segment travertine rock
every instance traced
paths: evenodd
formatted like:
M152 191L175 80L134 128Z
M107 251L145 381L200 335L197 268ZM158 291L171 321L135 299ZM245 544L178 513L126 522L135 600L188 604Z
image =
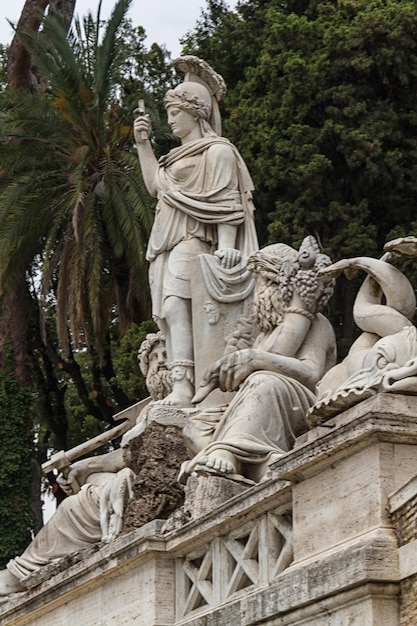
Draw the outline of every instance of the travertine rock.
M124 452L125 463L136 473L133 488L133 495L126 508L123 532L128 532L154 519L164 519L183 504L184 496L183 489L177 479L181 464L188 458L181 430L178 426L165 426L155 422L151 422L141 435L129 440L129 445Z

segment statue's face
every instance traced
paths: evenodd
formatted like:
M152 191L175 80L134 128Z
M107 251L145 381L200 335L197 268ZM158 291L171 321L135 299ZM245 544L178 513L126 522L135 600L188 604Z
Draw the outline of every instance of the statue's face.
M217 324L219 320L220 316L220 312L218 308L215 304L214 302L209 301L204 304L204 311L206 312L208 323L211 325Z
M194 131L198 125L198 120L196 115L175 106L170 106L167 110L168 122L174 135L181 139L184 139Z
M403 366L408 360L414 356L412 350L410 350L411 344L410 339L401 332L379 339L369 351L364 360L364 367L372 367L376 370L383 372Z
M151 375L162 369L167 369L167 356L166 352L165 343L157 342L152 348L148 358L148 375Z

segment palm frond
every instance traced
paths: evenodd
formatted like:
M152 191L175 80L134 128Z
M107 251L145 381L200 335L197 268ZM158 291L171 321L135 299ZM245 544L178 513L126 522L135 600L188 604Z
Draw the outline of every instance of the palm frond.
M26 94L0 94L0 131L4 139L0 146L0 160L3 171L0 180L0 280L2 287L11 284L14 269L18 264L29 268L35 258L41 258L42 286L44 297L52 291L56 294L59 339L64 348L93 344L100 349L115 307L120 306L119 317L124 321L132 318L132 308L147 292L145 248L152 221L152 202L145 188L137 159L131 148L131 131L124 108L115 100L117 68L119 31L132 0L118 0L100 42L100 19L94 20L90 14L82 21L77 19L68 35L59 17L52 11L43 21L44 37L22 31L21 36L40 70L48 81L48 92L43 100Z
M133 0L119 0L116 4L109 20L108 19L106 30L102 42L99 46L97 52L97 61L95 91L98 99L97 104L97 109L98 115L103 116L108 100L112 84L111 81L112 75L111 68L116 57L115 52L117 41L116 35L127 12Z

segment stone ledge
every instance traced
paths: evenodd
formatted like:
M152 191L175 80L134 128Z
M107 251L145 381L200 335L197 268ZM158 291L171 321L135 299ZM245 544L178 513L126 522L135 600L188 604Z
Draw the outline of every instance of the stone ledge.
M227 624L238 624L244 626L279 617L281 624L297 625L296 615L315 615L323 606L337 608L342 601L342 594L346 595L345 601L355 599L367 599L373 593L388 594L396 598L398 577L395 572L396 552L393 542L368 538L360 543L307 563L294 564L279 575L267 586L255 589L249 588L237 595L236 599L215 607L191 615L175 623L191 626L223 626ZM30 612L33 620L40 613L46 601L50 610L65 603L71 595L84 593L82 587L88 587L88 592L103 584L110 571L115 587L123 585L123 571L147 566L147 560L138 561L137 555L131 549L138 538L130 537L130 541L123 538L122 546L114 546L116 555L111 559L111 549L107 549L106 557L102 550L84 561L81 568L72 568L66 573L53 577L49 583L42 584L39 588L17 596L5 606L0 607L0 619L2 624L18 624ZM155 555L148 544L148 559ZM159 556L170 559L173 555L165 552ZM14 621L7 622L12 616Z
M176 556L183 556L197 546L208 542L213 538L225 534L268 511L280 509L284 512L291 510L291 486L289 482L272 479L251 487L245 492L236 496L206 515L189 522L179 529L166 534L167 546L167 551Z
M76 589L80 590L85 584L91 590L103 584L104 580L117 577L125 570L129 570L152 558L157 553L165 553L166 548L165 541L160 535L160 531L163 524L163 520L155 520L138 530L120 537L108 544L101 543L73 555L74 563L68 567L68 558L65 557L47 567L54 572L52 576L48 578L48 571L43 569L27 578L28 586L28 592L15 594L6 602L0 604L0 623L4 624L7 617L13 615L14 619L21 615L33 612L44 605L46 601L57 606L66 602L66 596Z
M305 603L317 600L350 588L370 583L399 583L399 573L397 551L395 541L376 537L363 539L348 547L344 546L330 554L319 555L309 562L303 561L292 565L275 580L274 584L279 584L288 591L279 598L281 611L287 611Z
M179 556L183 556L198 546L206 544L213 538L227 533L267 511L281 507L286 511L291 507L291 488L289 483L274 480L270 480L251 488L246 492L226 502L216 510L195 521L189 523L180 529L166 535L160 532L166 520L155 520L138 529L120 537L108 544L100 543L61 560L33 574L27 581L30 589L26 592L12 596L9 601L0 605L0 624L7 623L7 619L13 616L13 621L28 614L35 616L47 602L51 607L63 605L74 593L82 594L86 588L90 591L100 586L107 580L119 578L126 571L142 567L157 556L173 560Z
M390 393L378 393L343 411L326 421L324 425L314 427L297 439L296 447L307 442L310 442L322 437L331 430L333 426L338 425L347 421L352 422L358 417L376 413L382 416L386 414L397 415L401 415L407 417L412 417L417 415L417 395L398 394Z
M314 605L300 607L284 614L273 610L275 599L275 590L267 589L248 594L246 602L240 601L224 605L212 612L175 622L175 626L222 626L229 625L250 626L261 623L265 626L339 626L343 624L356 624L362 626L396 626L398 622L396 614L397 610L395 605L398 597L398 590L396 585L367 584L317 601ZM382 600L392 605L390 612L384 611L381 619L376 619L371 615L366 615L363 605ZM356 616L356 622L352 621L352 607L357 605ZM340 617L347 607L349 614ZM260 623L258 620L260 615L266 616Z
M322 427L317 427L297 440L295 448L272 465L272 474L278 479L298 482L322 470L327 466L351 455L354 450L359 450L374 442L404 443L417 445L417 397L391 394L377 394L333 418L326 423L335 427L324 432Z

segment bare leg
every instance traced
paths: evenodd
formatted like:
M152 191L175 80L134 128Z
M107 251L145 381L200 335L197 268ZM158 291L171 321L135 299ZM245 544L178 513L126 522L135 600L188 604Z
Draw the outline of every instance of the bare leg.
M169 296L164 303L164 310L167 327L167 344L168 358L171 365L171 374L173 381L173 390L167 397L155 403L156 404L184 407L188 407L192 406L191 401L194 395L194 372L192 327L191 312L191 305L190 300L174 296Z

